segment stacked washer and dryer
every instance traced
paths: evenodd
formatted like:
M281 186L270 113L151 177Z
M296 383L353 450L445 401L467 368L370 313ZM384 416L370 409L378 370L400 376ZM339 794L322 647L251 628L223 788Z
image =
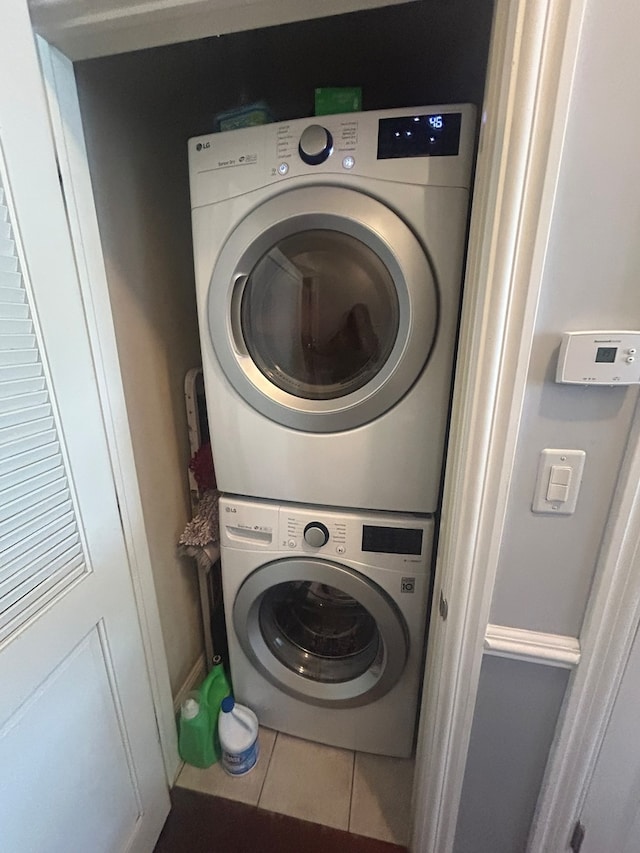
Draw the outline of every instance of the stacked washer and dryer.
M321 124L304 119L194 138L188 142L197 297L207 403L220 500L222 574L232 680L237 699L255 709L262 724L301 737L352 749L406 757L412 753L422 671L432 566L432 548L445 443L464 252L475 133L475 109L466 104L324 116Z

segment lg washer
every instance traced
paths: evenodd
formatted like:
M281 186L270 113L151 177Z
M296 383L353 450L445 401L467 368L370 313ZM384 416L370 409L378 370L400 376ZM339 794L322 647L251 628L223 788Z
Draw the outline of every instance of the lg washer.
M300 737L355 750L405 757L412 753L422 671L433 534L433 518L364 512L355 513L222 497L220 504L222 573L232 682L236 699L251 706L265 726Z
M447 105L302 119L194 138L189 143L189 154L195 269L204 376L212 433L212 445L219 487L224 492L303 503L427 513L437 510L450 391L466 231L475 131L475 109L468 105Z

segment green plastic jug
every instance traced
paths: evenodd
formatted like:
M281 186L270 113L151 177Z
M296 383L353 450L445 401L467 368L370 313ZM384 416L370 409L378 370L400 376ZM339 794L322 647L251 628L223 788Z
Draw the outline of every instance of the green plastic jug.
M190 693L182 705L179 723L179 752L182 759L187 763L200 768L208 767L217 761L221 755L217 726L219 712L222 701L231 691L224 669L218 655L214 660L214 665L198 690Z
M231 688L219 656L215 656L214 664L210 672L201 685L200 691L208 708L211 720L213 745L215 754L215 760L219 760L221 756L221 750L218 733L218 719L222 702L225 697L231 694Z
M211 716L207 706L202 702L199 691L194 691L188 695L182 705L179 723L179 752L182 759L187 763L200 768L207 768L216 761L211 724Z

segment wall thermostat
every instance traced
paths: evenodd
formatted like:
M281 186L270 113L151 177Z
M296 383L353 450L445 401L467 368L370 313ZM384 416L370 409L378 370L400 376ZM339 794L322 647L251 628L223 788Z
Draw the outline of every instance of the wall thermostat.
M606 331L595 331L566 332L563 336L559 354L556 376L556 382L587 385L627 385L640 383L640 331Z

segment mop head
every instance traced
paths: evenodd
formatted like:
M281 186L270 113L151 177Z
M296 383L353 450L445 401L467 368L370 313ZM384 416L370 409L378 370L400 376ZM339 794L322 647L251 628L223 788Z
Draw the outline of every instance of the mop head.
M219 529L218 504L220 493L214 489L205 492L199 502L197 514L186 526L179 540L179 545L186 549L201 549L219 542ZM196 552L186 551L191 556L196 556Z

